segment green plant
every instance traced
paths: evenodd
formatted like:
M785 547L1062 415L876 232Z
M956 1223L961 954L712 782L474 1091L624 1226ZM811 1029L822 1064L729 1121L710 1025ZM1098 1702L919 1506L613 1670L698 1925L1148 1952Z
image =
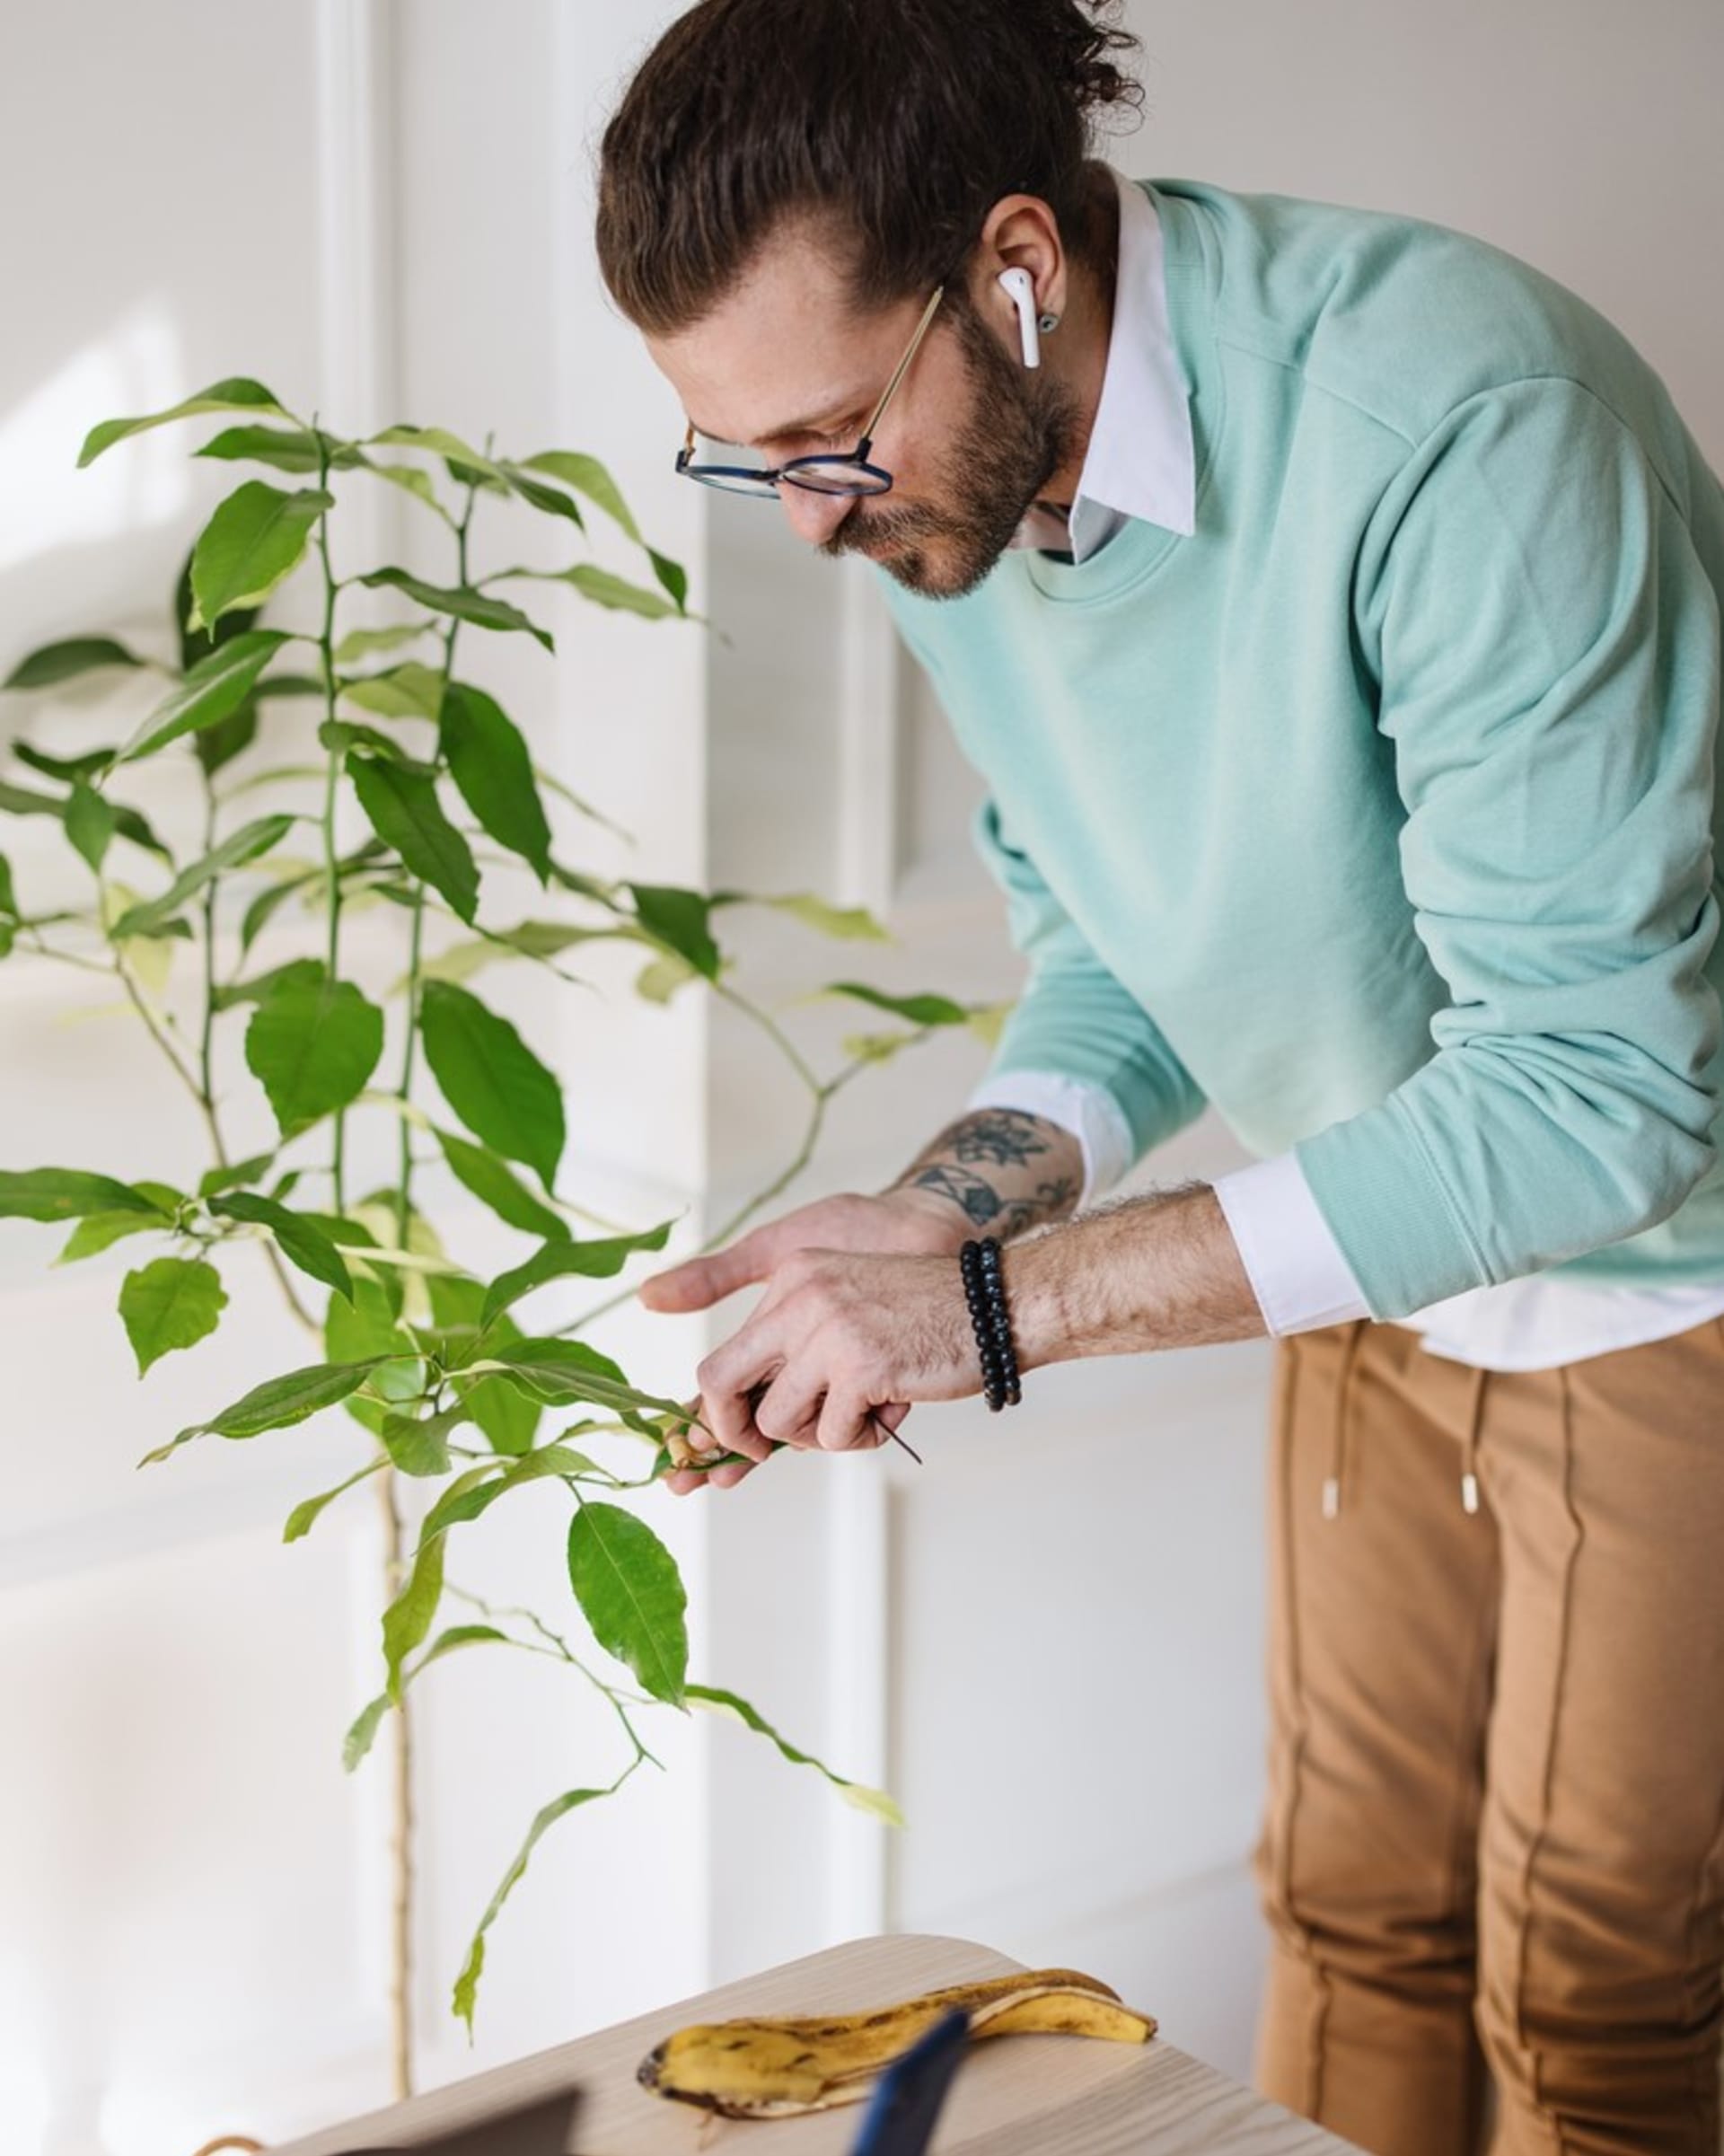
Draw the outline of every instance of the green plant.
M409 2085L410 1687L456 1650L504 1647L557 1659L613 1707L632 1756L608 1784L568 1790L541 1808L477 1927L453 1996L470 2029L488 1930L544 1831L573 1808L615 1792L649 1759L632 1711L657 1705L726 1712L884 1818L898 1819L892 1800L809 1759L734 1693L689 1681L684 1588L671 1553L623 1495L646 1491L668 1467L667 1431L689 1427L686 1406L645 1391L580 1335L626 1289L550 1333L523 1333L511 1312L550 1282L616 1279L637 1254L663 1249L674 1221L630 1231L559 1198L567 1122L559 1078L470 983L481 967L506 960L565 981L564 955L598 942L638 951L638 992L660 1003L696 982L745 1013L808 1088L807 1125L785 1168L700 1246L724 1243L808 1164L831 1097L865 1069L946 1025L996 1024L998 1009L837 981L827 989L902 1020L893 1032L847 1039L843 1067L820 1078L772 1015L738 990L714 928L722 909L768 903L838 937L882 937L870 916L802 893L755 897L614 880L566 865L557 826L597 814L534 764L523 735L490 694L455 669L462 630L553 638L497 587L540 577L646 621L690 621L683 570L648 545L602 462L557 450L511 462L438 428L397 426L353 440L299 418L257 381L235 377L163 411L94 427L79 464L147 427L208 414L234 418L195 453L269 467L289 483L248 479L215 508L177 579L175 664L96 634L45 645L17 663L4 687L42 691L101 668L166 676L163 696L117 745L65 754L14 741L27 779L0 781L0 814L52 820L91 876L87 904L37 909L0 855L0 956L78 967L113 981L175 1073L201 1123L211 1163L194 1188L64 1166L0 1171L0 1215L73 1225L62 1262L148 1237L118 1298L140 1372L213 1334L228 1307L222 1266L240 1241L256 1241L315 1351L148 1453L148 1465L208 1435L242 1442L340 1405L368 1439L356 1472L294 1508L283 1534L296 1542L349 1490L374 1483L387 1535L381 1690L345 1738L349 1768L392 1723L396 1765L395 2085ZM575 1613L640 1689L615 1683L570 1646L564 1619L477 1606L447 1571L454 1536L530 1488L560 1499ZM453 553L447 585L391 565L337 576L330 541L339 486L399 487ZM594 560L475 575L470 551L480 498L585 541L594 510L645 557L651 581L637 584ZM532 1243L530 1255L496 1274L447 1248L419 1201L436 1182L459 1187ZM198 851L180 861L124 794L140 765L172 757L200 804ZM362 906L399 908L407 967L393 993L375 999L343 972L344 928ZM274 1116L274 1143L233 1158L216 1078L221 1028L243 1027L243 1061ZM481 919L486 872L532 872L555 918ZM356 1192L349 1121L388 1121L391 1180ZM262 603L310 567L314 628L260 626ZM343 629L338 611L360 588L410 603L409 618ZM650 1464L632 1475L606 1462L646 1446ZM320 955L278 955L312 931Z

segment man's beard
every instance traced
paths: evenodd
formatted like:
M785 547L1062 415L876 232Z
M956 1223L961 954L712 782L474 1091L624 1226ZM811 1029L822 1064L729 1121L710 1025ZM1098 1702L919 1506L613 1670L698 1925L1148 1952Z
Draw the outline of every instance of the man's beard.
M1010 544L1026 511L1069 458L1080 435L1081 417L1075 395L1050 379L1014 363L962 293L951 304L951 320L963 354L972 414L936 464L937 483L950 508L924 504L891 506L891 496L862 498L820 550L831 557L855 551L875 559L901 585L923 597L947 599L964 596L984 581ZM932 539L944 542L935 557L915 542Z

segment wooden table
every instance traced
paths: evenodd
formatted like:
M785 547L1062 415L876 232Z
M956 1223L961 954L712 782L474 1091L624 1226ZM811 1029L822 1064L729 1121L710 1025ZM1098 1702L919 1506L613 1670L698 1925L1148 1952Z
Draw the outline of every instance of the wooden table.
M440 2156L846 2156L866 2107L860 2102L807 2116L762 2121L732 2120L644 2090L634 2078L639 2060L666 2034L685 2024L752 2013L802 2015L877 2005L944 1985L1008 1973L1025 1965L969 1940L930 1935L894 1934L854 1940L640 2016L279 2149L274 2156L357 2156L358 2152L436 2148ZM1017 2035L977 2042L961 2065L940 2116L929 2156L1193 2156L1200 2151L1241 2156L1330 2156L1350 2147L1157 2039L1144 2047L1053 2035ZM1157 2001L1129 1999L1126 2002L1153 2015ZM497 2116L528 2108L507 2126Z

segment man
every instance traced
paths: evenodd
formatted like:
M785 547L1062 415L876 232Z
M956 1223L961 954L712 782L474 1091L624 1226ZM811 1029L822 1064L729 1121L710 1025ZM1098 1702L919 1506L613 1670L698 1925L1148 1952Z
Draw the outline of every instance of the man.
M995 1233L1018 1365L1277 1335L1271 1492L1274 1746L1258 1871L1274 1940L1258 2069L1266 2090L1371 2151L1451 2153L1477 2146L1489 2062L1501 2150L1716 2150L1724 1905L1724 1172L1718 1155L1720 970L1713 827L1724 492L1650 366L1577 296L1483 243L1412 220L1177 180L1123 182L1086 156L1088 113L1132 94L1104 9L1047 0L707 0L672 26L631 84L603 138L598 242L607 284L678 396L690 476L776 496L796 532L826 553L866 555L989 795L974 825L1031 973L982 1087L890 1189L811 1204L647 1285L652 1307L688 1309L764 1281L757 1309L699 1368L703 1420L739 1460L671 1483L734 1484L771 1448L874 1444L908 1409L981 1387L956 1250ZM1259 1159L1235 1175L1068 1217L1209 1102Z

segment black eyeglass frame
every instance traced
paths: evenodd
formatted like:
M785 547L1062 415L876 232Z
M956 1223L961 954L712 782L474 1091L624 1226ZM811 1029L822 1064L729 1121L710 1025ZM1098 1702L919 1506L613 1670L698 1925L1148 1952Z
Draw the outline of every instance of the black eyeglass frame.
M874 435L923 339L944 295L948 279L937 286L898 365L866 424L856 449L848 454L827 452L793 459L778 467L768 468L694 463L696 427L690 421L684 445L677 453L674 468L679 475L724 488L726 480L742 480L752 483L746 488L725 489L766 498L763 489L769 485L775 495L780 481L838 499L889 492L894 483L892 472L868 461ZM798 471L814 465L853 467L879 484L849 488L814 485L795 476Z

